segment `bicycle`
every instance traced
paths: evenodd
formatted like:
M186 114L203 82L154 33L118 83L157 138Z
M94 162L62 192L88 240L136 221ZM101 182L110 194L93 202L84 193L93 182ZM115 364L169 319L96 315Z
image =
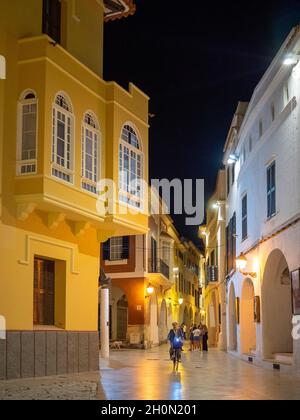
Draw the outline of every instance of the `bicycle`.
M173 349L173 356L172 354L173 361L173 365L174 371L178 371L179 369L179 364L181 361L181 348L177 348L179 349Z

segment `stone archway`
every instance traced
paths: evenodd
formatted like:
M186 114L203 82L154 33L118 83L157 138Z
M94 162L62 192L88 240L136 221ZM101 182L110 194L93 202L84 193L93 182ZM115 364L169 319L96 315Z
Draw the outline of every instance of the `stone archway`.
M176 321L177 320L173 320L173 313L172 304L170 303L168 307L168 318L167 320L168 330L172 329L172 323Z
M149 339L153 346L154 345L158 345L159 343L158 322L158 310L157 297L155 292L150 296L149 307L149 312L150 316L149 329L150 329L149 334Z
M110 337L112 340L125 341L127 340L128 320L128 300L126 295L122 289L113 285L110 292ZM124 332L126 328L126 336Z
M237 320L236 303L236 299L235 288L233 282L232 282L230 286L229 299L229 314L228 318L229 326L229 343L228 341L229 346L228 346L230 351L237 351L238 349L237 336Z
M276 355L293 353L292 324L292 310L291 287L290 273L287 261L283 253L279 249L275 249L271 253L268 258L265 268L262 287L262 293L263 351L264 358L276 358Z
M160 314L159 325L159 342L162 343L167 341L168 330L167 321L167 307L166 302L164 299L161 304Z
M256 350L256 326L254 312L254 302L255 294L253 282L249 279L246 279L243 284L242 290L241 305L241 320L240 324L241 328L240 332L241 338L241 352L244 354L255 354Z

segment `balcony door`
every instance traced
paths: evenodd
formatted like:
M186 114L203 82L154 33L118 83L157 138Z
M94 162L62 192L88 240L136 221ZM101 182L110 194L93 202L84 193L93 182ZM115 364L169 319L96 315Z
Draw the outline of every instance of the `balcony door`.
M55 262L37 258L35 258L34 263L34 325L42 325L53 326L54 324L55 293Z
M61 0L43 0L43 33L48 35L51 38L57 43L60 44L61 42Z

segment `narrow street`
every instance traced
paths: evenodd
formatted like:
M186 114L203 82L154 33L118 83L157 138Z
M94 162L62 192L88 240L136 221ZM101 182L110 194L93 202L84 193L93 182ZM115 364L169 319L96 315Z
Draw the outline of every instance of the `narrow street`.
M168 347L164 346L146 352L142 351L128 350L111 353L111 360L108 367L103 364L101 370L101 379L103 398L110 400L192 400L271 400L300 399L300 378L286 376L277 372L265 370L245 363L217 350L213 350L204 355L197 352L191 353L187 350L183 354L183 361L179 374L173 373L172 365L168 357Z

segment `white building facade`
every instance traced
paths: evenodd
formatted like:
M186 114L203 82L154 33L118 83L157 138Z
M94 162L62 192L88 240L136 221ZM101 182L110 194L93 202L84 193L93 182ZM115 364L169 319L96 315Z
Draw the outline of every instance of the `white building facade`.
M300 341L292 336L293 322L297 323L300 314L299 307L300 290L299 277L300 255L300 64L297 56L300 51L300 27L296 27L291 33L257 87L249 104L240 102L233 120L224 150L224 162L226 166L227 182L227 340L228 351L255 364L287 372L300 372Z

